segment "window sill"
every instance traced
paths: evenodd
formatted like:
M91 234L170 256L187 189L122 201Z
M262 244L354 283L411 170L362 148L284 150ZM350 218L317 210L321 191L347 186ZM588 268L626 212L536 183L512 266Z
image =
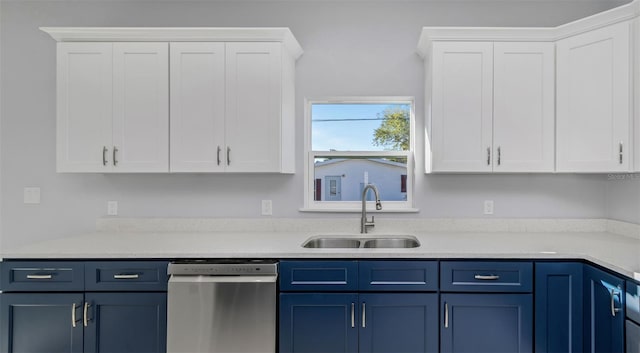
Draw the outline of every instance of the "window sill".
M299 211L302 212L332 213L360 213L362 212L361 208L356 209L336 208L300 208ZM373 210L367 209L367 214L390 213L416 213L420 211L419 209L415 208L398 208L394 209Z

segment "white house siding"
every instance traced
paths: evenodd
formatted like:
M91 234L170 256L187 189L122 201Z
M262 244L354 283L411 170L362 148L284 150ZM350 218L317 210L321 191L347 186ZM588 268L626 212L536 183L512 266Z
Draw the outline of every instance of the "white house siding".
M328 188L327 177L340 176L341 201L356 201L361 200L361 185L364 181L365 172L368 172L368 182L377 186L382 201L402 201L406 200L406 192L401 192L401 175L406 175L406 166L403 164L385 161L361 159L343 159L339 160L332 160L321 162L315 164L315 179L321 179L321 200L326 201L327 189ZM373 192L368 192L372 195L368 198L373 199Z

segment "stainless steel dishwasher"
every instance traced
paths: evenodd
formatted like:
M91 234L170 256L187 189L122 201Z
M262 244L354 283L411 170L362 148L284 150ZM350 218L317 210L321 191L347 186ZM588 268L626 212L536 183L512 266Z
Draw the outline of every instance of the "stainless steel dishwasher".
M177 261L169 264L168 272L170 276L168 287L167 353L261 353L276 352L276 298L277 262L268 260L228 260L226 261Z

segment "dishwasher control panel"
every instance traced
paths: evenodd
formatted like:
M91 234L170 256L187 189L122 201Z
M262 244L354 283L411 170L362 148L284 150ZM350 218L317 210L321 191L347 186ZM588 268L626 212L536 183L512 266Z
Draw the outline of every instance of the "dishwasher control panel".
M168 271L168 275L199 276L228 276L257 275L273 275L278 273L278 265L277 261L271 260L222 260L218 261L210 260L198 260L186 261L176 261L169 264Z

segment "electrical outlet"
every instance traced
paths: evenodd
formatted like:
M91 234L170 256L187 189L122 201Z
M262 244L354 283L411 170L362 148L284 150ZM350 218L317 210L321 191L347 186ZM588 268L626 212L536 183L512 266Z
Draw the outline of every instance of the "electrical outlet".
M41 201L40 192L41 191L39 187L25 187L23 193L23 200L24 204L40 204Z
M112 216L117 216L118 214L118 202L116 201L108 201L107 204L107 215Z
M261 214L264 216L268 216L272 215L272 200L262 200L261 205Z
M485 200L484 203L484 214L487 215L493 215L494 213L494 201L492 200Z

